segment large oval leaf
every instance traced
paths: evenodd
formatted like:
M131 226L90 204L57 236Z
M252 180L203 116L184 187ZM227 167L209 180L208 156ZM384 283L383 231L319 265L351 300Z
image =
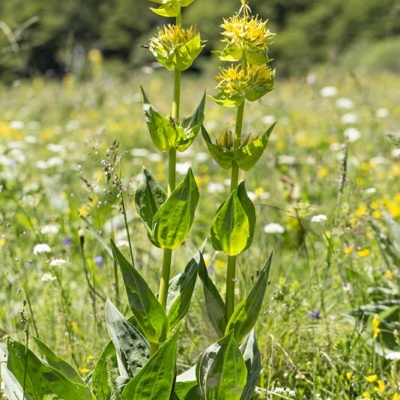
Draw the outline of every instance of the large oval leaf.
M106 313L106 321L108 330L116 351L120 373L121 376L130 378L134 377L137 373L144 365L150 357L150 345L138 330L127 320L124 317L112 303L110 300L107 300L105 309Z
M144 366L140 372L126 385L122 393L122 400L142 399L145 400L169 400L171 395L176 372L177 340L179 333L179 329L175 334L159 348Z
M240 400L246 383L247 373L246 365L241 352L234 338L232 331L223 338L206 349L200 356L197 364L196 373L202 395L204 399L211 400Z
M186 176L182 181L175 189L167 200L160 208L154 217L153 223L154 227L153 236L161 248L177 249L186 238L194 219L195 212L199 198L199 191L191 169L189 168Z
M211 239L214 249L223 251L230 256L234 256L240 253L246 249L247 244L250 231L250 226L248 218L244 208L237 195L236 191L233 191L219 210L214 218L211 229Z

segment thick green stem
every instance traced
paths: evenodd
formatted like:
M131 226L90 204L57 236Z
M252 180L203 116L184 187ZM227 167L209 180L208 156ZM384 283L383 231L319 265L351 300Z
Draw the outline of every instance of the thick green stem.
M227 272L226 283L226 304L225 313L226 319L228 322L234 310L235 304L235 296L236 272L236 256L228 256ZM244 108L245 100L238 108L237 114L234 137L234 148L238 148L240 146L241 142L242 129L243 125ZM239 168L236 162L232 163L231 178L230 192L237 190L238 183L239 179Z
M165 308L167 302L168 288L170 273L172 257L172 250L168 249L164 249L163 255L162 274L160 282L159 291L159 295L158 299L161 305Z
M163 256L162 272L159 289L159 296L158 300L163 307L166 308L170 275L172 256L172 250L168 249L164 249ZM181 75L181 71L175 71L174 82L174 89L172 107L171 116L175 123L178 123L180 108ZM176 149L172 147L169 151L168 164L168 195L169 197L176 187Z

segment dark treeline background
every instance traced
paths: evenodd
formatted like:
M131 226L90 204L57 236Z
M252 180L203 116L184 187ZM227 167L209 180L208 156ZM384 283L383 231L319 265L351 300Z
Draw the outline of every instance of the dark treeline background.
M132 66L138 66L151 62L151 55L138 45L148 43L148 39L159 25L166 23L166 19L157 16L149 10L149 6L158 6L146 0L0 0L0 77L27 76L39 73L49 73L61 75L67 72L78 73L85 63L87 50L95 47L101 51L105 59L116 61ZM297 74L307 72L313 65L323 63L344 63L351 68L361 64L372 67L400 71L400 0L250 0L250 6L253 12L270 21L270 29L277 34L270 54L282 74ZM184 10L184 24L196 24L207 44L202 56L210 55L212 51L220 46L220 26L222 17L228 17L240 8L240 0L196 0L192 5Z

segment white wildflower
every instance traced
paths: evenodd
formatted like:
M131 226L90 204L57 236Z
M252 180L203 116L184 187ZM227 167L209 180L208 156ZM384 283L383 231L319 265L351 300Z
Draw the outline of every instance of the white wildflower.
M327 87L323 87L320 92L321 96L324 97L328 98L329 97L333 97L337 95L337 88L332 86L325 86Z
M286 155L282 155L278 157L278 163L282 165L292 165L296 163L296 158L293 156Z
M377 190L375 187L373 187L365 189L365 194L369 195L371 194L375 194Z
M41 243L34 246L33 253L35 255L46 253L50 253L51 251L51 249L49 245L45 243Z
M18 130L16 129L23 129L25 124L24 123L23 121L13 120L15 121L10 121L9 125L10 127L10 128Z
M266 115L262 118L262 122L267 125L270 125L276 122L277 120L275 116L271 115Z
M181 175L186 175L188 171L188 170L191 166L191 163L189 162L184 162L182 163L177 163L176 166L176 172Z
M354 142L361 138L361 133L357 128L351 127L352 128L348 128L344 131L344 135L348 140L350 142Z
M322 214L318 214L320 215L316 215L312 217L311 222L318 223L322 223L326 221L327 221L327 216Z
M224 193L225 191L225 187L222 183L212 182L208 185L207 191L209 192L207 193Z
M55 225L51 224L50 225L46 225L41 228L40 232L43 234L48 234L55 235L59 232L59 228Z
M43 274L43 275L41 279L44 282L51 282L55 280L57 280L55 279L57 278L50 273L47 273Z
M149 154L149 150L148 150L144 148L136 148L131 151L131 155L138 158L141 157L147 157Z
M393 149L391 152L391 156L394 158L400 158L400 148L396 148L398 149Z
M282 234L285 232L285 228L281 225L278 223L270 223L266 225L265 225L263 229L264 232L268 234Z
M390 352L386 354L386 359L391 360L400 360L400 352Z
M341 118L342 125L343 124L352 124L357 122L357 116L355 114L351 113L345 113Z
M54 259L50 262L50 266L53 267L60 267L60 268L67 262L63 259Z
M385 108L378 108L380 109L376 110L376 114L375 112L376 117L381 118L385 118L389 116L389 110L388 110Z
M353 101L347 98L338 98L335 103L336 107L343 109L351 109L355 106L354 105Z

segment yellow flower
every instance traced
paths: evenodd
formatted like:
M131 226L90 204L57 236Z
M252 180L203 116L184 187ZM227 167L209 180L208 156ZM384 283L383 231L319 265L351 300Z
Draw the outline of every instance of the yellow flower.
M218 84L217 88L221 91L217 96L213 98L217 103L229 107L237 107L246 99L250 101L256 101L274 88L274 81L275 71L266 65L252 65L245 69L238 65L227 68L220 68L219 74L215 78Z
M371 251L368 249L365 249L357 251L357 255L361 258L363 258L369 255Z
M391 400L400 400L400 394L396 393L395 393L392 398Z
M150 39L150 44L149 49L157 60L166 68L171 71L183 71L189 68L200 53L204 46L202 43L200 36L192 26L188 28L183 28L179 25L168 25L158 30L158 35L155 37Z
M378 386L374 387L374 390L379 393L382 394L384 394L386 390L385 384L383 380L378 380L378 383L377 381Z
M0 237L0 246L1 246L5 245L6 241L7 240L3 237Z
M343 251L345 255L350 255L348 254L352 253L353 249L354 248L350 246L350 247L345 248Z
M362 395L363 398L366 399L370 399L371 397L370 393L368 392L363 392Z
M263 21L255 17L250 17L246 11L242 17L236 14L228 19L224 19L221 27L225 30L221 33L225 39L221 40L227 44L224 50L217 53L222 61L241 61L244 57L248 63L261 65L267 63L269 60L267 55L269 42L274 35L267 27L267 21ZM244 11L248 10L246 7Z
M381 331L379 327L379 316L376 314L375 314L372 320L373 330L373 335L376 339Z
M377 375L370 375L365 378L367 382L372 383L376 381L377 381L378 378Z
M347 380L350 381L352 379L353 373L351 372L347 372L346 375Z
M393 280L393 274L391 270L387 269L385 272L385 276L390 280Z
M88 53L88 59L92 65L98 65L102 63L103 59L102 53L97 49L90 49Z
M79 368L79 370L81 374L85 374L85 375L90 372L90 370L86 368Z

